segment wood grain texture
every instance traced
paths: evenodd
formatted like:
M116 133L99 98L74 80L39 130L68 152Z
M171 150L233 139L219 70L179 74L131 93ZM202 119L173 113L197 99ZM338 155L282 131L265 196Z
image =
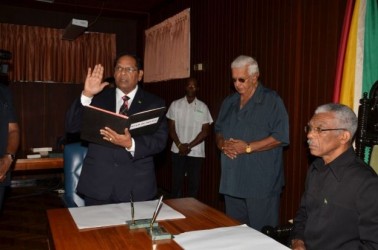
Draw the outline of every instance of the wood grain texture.
M78 230L75 223L67 209L52 209L47 211L52 241L49 243L58 250L67 249L73 250L100 249L104 250L125 249L137 249L135 250L152 249L164 250L173 249L183 249L173 240L167 240L157 241L155 246L146 232L145 229L129 230L126 225L122 226L109 227L94 229ZM183 199L166 200L163 202L185 215L186 219L168 220L158 223L172 234L177 234L193 230L208 229L225 226L239 225L239 223L228 217L223 213L200 202L192 198L181 198Z
M63 158L39 158L37 159L17 159L13 170L14 171L36 170L57 169L62 169L63 167Z

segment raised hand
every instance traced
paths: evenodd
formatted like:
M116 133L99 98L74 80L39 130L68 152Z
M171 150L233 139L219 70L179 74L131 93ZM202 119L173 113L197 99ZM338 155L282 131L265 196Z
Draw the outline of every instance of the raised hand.
M83 94L84 95L88 97L92 97L103 90L105 86L106 86L110 83L106 82L102 82L103 77L104 67L100 64L96 64L98 65L95 65L94 69L88 68L88 72L85 81L84 89Z

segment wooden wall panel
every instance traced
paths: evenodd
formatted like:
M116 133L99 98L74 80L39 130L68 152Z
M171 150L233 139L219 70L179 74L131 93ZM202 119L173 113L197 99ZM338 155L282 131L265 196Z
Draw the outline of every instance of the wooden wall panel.
M19 157L23 157L30 152L30 148L35 147L53 147L55 151L60 149L57 146L58 139L65 135L64 124L66 112L75 98L79 97L83 87L82 84L43 83L22 82L10 83L10 88L14 97L14 104L19 116L19 123L21 131L21 140L19 150Z
M192 71L192 76L197 77L201 86L199 97L208 104L214 119L216 119L222 100L233 91L230 73L230 63L237 55L244 54L254 56L259 63L261 79L264 85L277 91L285 103L290 119L290 146L285 149L284 158L286 185L282 194L281 220L284 222L293 217L298 206L310 157L307 150L306 139L303 128L317 106L331 101L339 40L345 7L345 1L312 0L308 1L294 0L237 0L209 0L203 1L187 0L185 1L176 1L162 10L151 15L151 26L171 16L188 7L191 7L191 46L192 64L203 63L205 71ZM213 134L206 141L206 149L207 157L203 168L200 199L222 210L224 203L218 192L220 173L219 153L215 146ZM156 93L166 99L168 106L172 100L183 96L182 86L183 80L174 80L165 82L146 85L146 89ZM159 165L158 178L161 185L170 188L170 161L166 161ZM166 157L170 156L168 148Z

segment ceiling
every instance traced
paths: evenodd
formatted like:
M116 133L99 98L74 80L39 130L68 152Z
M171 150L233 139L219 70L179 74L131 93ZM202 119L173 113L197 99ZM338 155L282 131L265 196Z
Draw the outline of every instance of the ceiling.
M87 15L96 15L117 17L140 18L144 18L153 11L161 8L175 0L38 0L2 0L1 3L6 5L45 10L53 11L68 12ZM48 3L48 1L53 1L52 3Z

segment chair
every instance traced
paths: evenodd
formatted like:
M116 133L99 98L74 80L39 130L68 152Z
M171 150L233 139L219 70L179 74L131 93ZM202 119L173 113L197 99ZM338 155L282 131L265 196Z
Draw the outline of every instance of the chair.
M65 188L64 201L67 207L71 207L84 206L84 201L76 192L76 188L81 171L83 161L87 152L87 147L78 142L65 145L63 153L64 165L64 182Z
M358 127L356 135L356 154L362 159L367 161L377 171L378 166L373 166L377 160L377 152L378 138L378 80L373 85L370 91L369 97L367 92L364 93L362 99L360 99L360 104L358 112Z

